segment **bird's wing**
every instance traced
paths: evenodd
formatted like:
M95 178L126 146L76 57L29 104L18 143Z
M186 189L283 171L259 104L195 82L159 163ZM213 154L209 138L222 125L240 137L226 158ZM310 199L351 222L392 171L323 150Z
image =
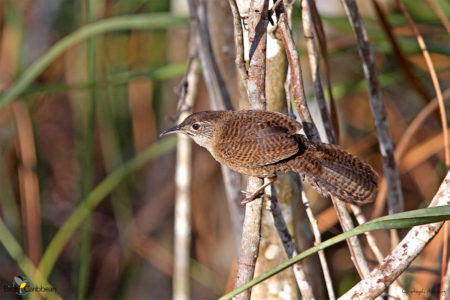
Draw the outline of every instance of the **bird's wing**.
M297 130L300 130L301 125L290 119L285 115L271 113L270 117L261 117L261 114L253 116L248 114L244 118L254 118L251 120L241 120L239 125L231 123L226 124L226 129L222 131L224 135L221 143L217 146L222 157L235 166L255 168L279 162L292 156L299 152L299 145L294 136Z

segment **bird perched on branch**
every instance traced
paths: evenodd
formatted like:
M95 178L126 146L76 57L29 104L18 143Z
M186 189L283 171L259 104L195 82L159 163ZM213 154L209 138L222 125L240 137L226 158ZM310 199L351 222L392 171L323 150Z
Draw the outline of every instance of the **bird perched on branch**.
M259 110L246 110L242 111L205 111L192 114L181 123L165 131L161 135L176 133L182 133L188 135L199 145L206 148L217 161L240 173L261 178L269 178L269 182L263 186L251 196L246 199L243 203L250 201L256 197L266 186L274 181L278 172L294 171L298 173L312 185L317 191L326 196L331 195L343 201L361 204L373 201L377 193L378 175L372 167L355 156L334 145L317 142L311 142L304 136L299 133L303 125L283 114Z

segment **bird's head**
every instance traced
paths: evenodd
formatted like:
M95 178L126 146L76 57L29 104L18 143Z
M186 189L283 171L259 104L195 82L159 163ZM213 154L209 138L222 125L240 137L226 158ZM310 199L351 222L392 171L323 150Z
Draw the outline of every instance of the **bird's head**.
M181 133L185 134L189 136L199 145L208 149L208 150L213 146L214 140L214 134L220 120L221 116L224 112L216 111L204 111L192 114L179 124L162 132L161 135L162 136L175 133Z

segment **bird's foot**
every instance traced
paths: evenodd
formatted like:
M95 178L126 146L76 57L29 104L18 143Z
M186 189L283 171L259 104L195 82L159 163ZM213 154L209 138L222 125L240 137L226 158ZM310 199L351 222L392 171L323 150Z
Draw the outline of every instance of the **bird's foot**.
M276 176L268 178L268 182L267 182L258 188L256 191L252 192L246 191L242 191L243 194L247 196L246 197L241 203L241 205L244 205L254 200L259 197L270 197L270 196L264 193L264 189L271 184L276 180Z
M270 196L262 191L264 190L258 190L254 192L245 191L241 191L245 196L245 198L241 201L241 205L244 205L258 198L267 197L269 197Z

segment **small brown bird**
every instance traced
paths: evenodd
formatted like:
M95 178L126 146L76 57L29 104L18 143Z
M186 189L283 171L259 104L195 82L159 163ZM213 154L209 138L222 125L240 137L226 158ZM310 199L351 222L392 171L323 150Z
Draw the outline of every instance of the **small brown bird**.
M269 184L274 181L278 172L296 171L324 196L331 195L343 201L362 204L374 201L377 191L378 175L371 166L363 162L358 158L334 145L317 142L311 142L305 137L298 133L302 128L301 124L281 113L256 110L246 110L242 111L206 111L195 113L186 118L182 123L165 131L161 135L176 133L183 133L191 137L199 145L206 148L217 161L240 173L252 176L271 179ZM244 202L252 201L253 195Z

